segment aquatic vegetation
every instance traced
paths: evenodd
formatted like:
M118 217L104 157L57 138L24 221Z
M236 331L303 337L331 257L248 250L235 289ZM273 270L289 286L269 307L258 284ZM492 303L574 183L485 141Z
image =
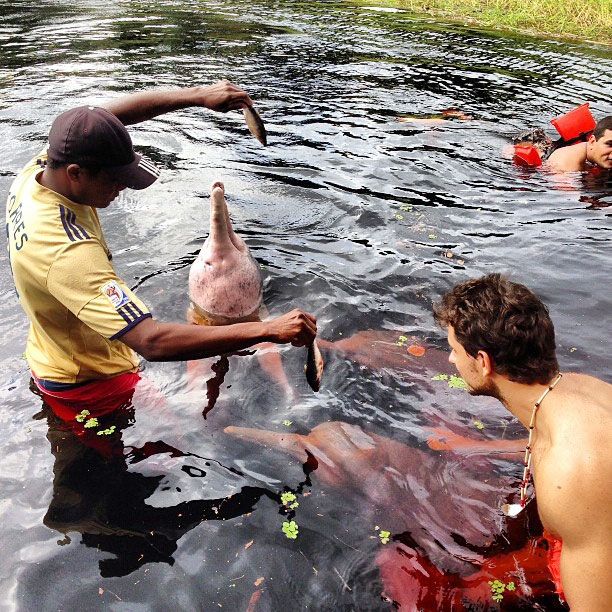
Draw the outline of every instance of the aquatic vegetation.
M489 581L488 583L491 587L492 599L497 602L501 602L503 599L503 594L505 590L512 591L516 588L513 581L508 582L507 584L502 582L499 579L494 581Z
M299 532L297 523L292 520L283 522L282 526L282 530L286 537L290 539L296 539Z
M99 424L99 420L95 417L94 417L87 419L87 420L84 425L85 428L90 428L97 427Z
M391 535L389 531L381 530L379 531L379 526L375 526L375 530L380 532L378 534L381 543L384 544L388 543L390 536Z
M298 502L295 494L289 491L290 492L285 492L281 494L281 503L287 508L291 510L296 508L299 506L299 502Z
M288 426L292 424L292 421L288 420L284 420L282 423L283 425Z
M436 236L438 235L431 233L427 236L431 239L434 239L438 237Z
M409 205L401 205L400 208L401 211L412 211L413 209L413 207Z
M484 427L483 423L479 421L473 421L473 424L479 429L483 429Z
M88 410L85 409L75 416L76 421L79 422L83 422L87 417L90 413Z
M404 346L404 344L408 339L406 336L400 335L396 344L399 346Z
M113 425L108 428L103 430L99 430L97 433L98 436L105 435L109 435L113 434L117 426Z
M450 388L455 388L467 390L467 384L464 379L454 374L451 374L449 379L449 376L445 374L441 374L432 377L431 380L445 380Z
M449 382L448 380L448 385L450 388L454 388L467 389L467 384L464 379L460 377L453 374L452 373Z

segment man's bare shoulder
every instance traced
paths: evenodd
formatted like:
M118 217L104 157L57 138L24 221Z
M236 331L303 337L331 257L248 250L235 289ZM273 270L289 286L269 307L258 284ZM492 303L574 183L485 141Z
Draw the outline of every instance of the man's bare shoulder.
M556 149L549 157L546 163L553 169L560 172L575 172L584 170L587 157L587 150L586 143L580 142L575 144Z
M564 375L565 384L546 416L551 432L550 445L543 454L537 470L537 492L538 506L545 527L554 534L565 538L573 531L582 529L580 521L589 520L603 520L599 513L607 513L607 520L612 524L612 489L609 485L612 479L612 385L593 377L581 374L568 373Z

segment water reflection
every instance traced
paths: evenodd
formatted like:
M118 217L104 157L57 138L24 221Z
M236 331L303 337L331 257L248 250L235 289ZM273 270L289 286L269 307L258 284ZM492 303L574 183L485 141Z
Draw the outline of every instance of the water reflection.
M100 576L105 577L126 576L147 563L162 562L173 566L178 539L204 521L225 521L253 512L260 498L265 495L276 501L279 495L264 488L244 486L234 494L222 498L187 501L164 507L155 507L146 502L165 481L165 475L147 476L131 468L150 458L184 458L203 466L211 466L210 460L175 448L160 440L148 442L142 446L125 448L122 439L122 431L134 423L134 407L131 402L133 390L117 400L118 407L109 412L105 408L100 415L95 405L80 404L76 406L45 396L42 409L34 418L47 420L48 428L47 438L54 458L52 498L43 522L48 527L67 535L59 544L69 544L74 531L81 534L81 543L114 556L99 561ZM113 425L117 428L113 434L100 436L95 430L89 431L71 417L82 408L89 409L91 415L98 414L99 431ZM206 469L183 462L181 469L188 477L206 479ZM159 471L166 472L168 461L159 463ZM229 472L242 476L237 470L230 468Z

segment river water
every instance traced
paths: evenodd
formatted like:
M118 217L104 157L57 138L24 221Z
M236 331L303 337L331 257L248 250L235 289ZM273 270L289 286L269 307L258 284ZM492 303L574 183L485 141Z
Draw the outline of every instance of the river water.
M0 186L5 194L16 171L43 147L53 116L75 105L97 103L146 87L182 87L228 79L248 90L268 127L268 148L249 136L240 112L218 115L202 109L187 109L129 128L136 147L163 168L162 178L145 192L125 192L100 216L117 272L161 320L185 320L188 271L207 233L209 184L223 179L234 224L263 268L266 307L275 315L296 305L317 315L320 337L354 348L345 352L323 348L326 365L321 392L313 394L303 377L304 349L283 348L280 352L294 394L292 398L269 377L254 355L232 356L222 383L219 362L142 364L150 385L112 418L120 431L112 441L88 444L63 426L31 391L23 353L28 323L15 297L4 247L0 250L0 356L1 602L6 610L388 610L404 596L402 609L496 609L487 580L513 581L518 589L504 594L503 609L562 608L541 561L532 561L539 542L537 520L516 530L499 511L500 503L514 500L521 473L520 461L467 449L460 453L430 449L428 426L478 440L520 438L524 432L495 401L473 397L433 376L447 373L445 334L432 323L431 303L456 282L497 270L535 289L549 305L556 326L561 370L585 371L612 383L608 345L611 252L610 185L596 176L572 177L562 186L544 172L519 169L499 154L515 132L535 127L587 100L596 118L612 112L612 52L609 47L479 31L398 12L334 2L240 1L17 1L0 7ZM360 454L343 457L338 437L314 460L225 434L226 425L305 434L322 423L330 435L343 431ZM452 107L473 118L430 123L397 120L429 117ZM292 518L300 528L296 539L286 538L281 523ZM279 495L292 491L300 505L286 513ZM404 349L413 342L428 347L423 358L409 356ZM531 562L516 553L510 566L499 559L531 546ZM395 462L370 452L373 446L386 449Z

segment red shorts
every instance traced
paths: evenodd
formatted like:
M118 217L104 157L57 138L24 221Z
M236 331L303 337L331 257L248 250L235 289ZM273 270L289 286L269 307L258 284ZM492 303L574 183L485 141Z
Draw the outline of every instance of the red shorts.
M67 422L75 421L75 416L85 408L90 412L91 416L101 416L111 412L131 398L132 393L141 377L138 372L127 372L111 378L98 380L64 391L49 391L42 386L32 371L32 378L42 394L44 399L58 417Z
M562 586L560 570L560 559L562 547L562 540L553 537L545 531L544 531L543 535L548 544L548 567L554 581L556 589L555 591L565 602L565 597Z

